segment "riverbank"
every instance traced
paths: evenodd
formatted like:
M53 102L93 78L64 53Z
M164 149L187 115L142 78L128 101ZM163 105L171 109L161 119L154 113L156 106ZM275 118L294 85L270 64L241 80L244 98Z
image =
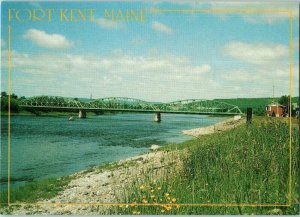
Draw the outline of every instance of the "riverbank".
M195 139L187 142L166 147L160 150L102 166L94 167L88 170L70 176L71 181L56 196L46 200L40 199L32 204L21 204L17 207L13 206L4 213L19 214L137 214L294 214L298 212L296 207L284 209L275 206L267 207L242 207L236 206L224 208L220 207L186 207L179 204L185 203L202 204L221 203L240 204L286 203L286 192L288 175L285 168L288 156L282 155L288 146L289 139L288 126L274 119L268 119L266 123L260 124L254 123L247 127L241 125L219 133L204 135L199 139ZM297 137L299 128L293 134L293 153L292 162L295 166L292 172L295 183L292 187L292 203L296 202L298 197L297 190L298 181L297 176ZM110 205L120 203L120 202L132 205ZM145 206L145 204L157 204L161 205ZM163 205L167 203L171 203L179 205ZM281 143L276 139L279 135ZM267 181L264 177L268 177Z
M191 136L196 137L203 135L211 134L215 133L229 130L235 128L240 125L244 123L245 123L245 119L240 116L236 116L236 117L226 119L226 120L210 126L198 128L187 130L182 131L183 134Z
M72 116L77 117L78 115L78 113L76 112L43 112L33 113L28 111L22 110L24 111L16 112L11 112L10 115L13 116L42 116L57 117L64 116L68 117ZM1 111L1 116L8 116L8 112L6 111ZM92 115L92 116L96 115L96 114L92 112L88 112L87 114L88 116Z
M56 196L50 199L40 199L32 203L22 203L22 200L13 202L19 205L9 208L3 209L3 213L8 213L16 215L35 214L54 214L58 215L63 214L72 214L76 215L93 214L110 214L111 205L101 205L97 207L88 204L118 204L121 196L129 185L138 177L142 179L149 175L150 170L153 179L158 179L171 167L175 164L178 165L180 158L184 152L172 151L174 152L162 151L149 152L149 153L133 157L104 165L105 166L97 166L81 172L68 176L71 181Z

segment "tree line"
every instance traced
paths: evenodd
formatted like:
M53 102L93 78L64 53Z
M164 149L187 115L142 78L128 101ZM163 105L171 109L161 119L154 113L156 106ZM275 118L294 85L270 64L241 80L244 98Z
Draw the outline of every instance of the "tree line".
M20 97L19 98L16 94L12 93L10 96L10 111L15 112L20 112L21 109L19 105L20 100L26 99L25 98L24 96ZM1 111L8 111L8 94L4 91L2 92L1 93Z

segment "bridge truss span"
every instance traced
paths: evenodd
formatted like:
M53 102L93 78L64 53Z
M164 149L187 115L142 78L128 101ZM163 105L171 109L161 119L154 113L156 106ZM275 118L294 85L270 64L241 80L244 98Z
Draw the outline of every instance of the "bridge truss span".
M118 109L125 110L146 111L155 111L160 109L153 103L151 103L137 99L121 97L110 97L108 98L101 98L88 103L87 102L87 107L91 109L101 109L106 110L104 109L111 110L120 110Z
M53 110L57 109L72 110L99 111L113 111L136 112L165 113L199 114L222 115L242 115L241 110L237 106L216 100L207 100L195 99L181 100L168 103L150 102L145 101L137 99L122 97L114 97L102 98L86 102L79 101L78 99L67 98L55 96L38 96L36 97L31 97L21 101L20 107L35 109L44 108L48 108Z
M55 96L35 96L37 97L33 97L27 98L21 101L20 104L21 107L30 108L61 108L72 109L85 108L85 103L82 102L78 100L70 98Z

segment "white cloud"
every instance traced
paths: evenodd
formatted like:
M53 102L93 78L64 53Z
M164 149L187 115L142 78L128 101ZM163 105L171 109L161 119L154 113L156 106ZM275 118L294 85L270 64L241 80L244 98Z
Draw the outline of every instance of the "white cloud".
M163 76L164 74L179 75L183 76L190 75L202 75L211 72L211 66L207 64L197 65L193 65L188 58L174 55L168 55L134 56L128 55L121 52L116 52L109 56L104 57L93 55L80 55L62 54L58 55L46 54L40 54L36 55L30 54L23 54L13 51L12 54L12 67L17 70L21 70L25 73L32 74L40 74L44 75L48 74L55 75L58 71L67 74L74 74L79 75L84 71L92 71L100 74L102 73L114 75L116 74L123 75L135 75L139 76L144 75L155 74Z
M44 31L39 30L35 29L28 29L23 36L23 38L29 40L33 43L41 47L51 49L61 49L68 48L73 46L73 42L72 42L65 38L65 36L57 34L49 34Z
M138 56L128 55L120 51L104 57L99 55L43 54L24 54L13 51L11 60L13 72L17 76L12 81L12 90L19 95L31 96L34 95L57 95L73 97L88 97L92 93L95 98L114 96L132 97L149 101L172 101L180 99L195 98L211 99L216 98L249 97L262 97L271 96L272 92L272 85L275 85L275 95L289 94L289 68L288 64L265 65L263 64L252 65L247 68L233 69L230 68L221 70L216 69L208 64L193 64L188 57L183 56L154 54L146 56ZM298 95L299 85L299 79L298 62L293 65L293 95ZM4 71L7 66L4 63L3 67ZM3 55L3 61L7 61Z
M222 73L222 79L225 83L229 83L234 87L238 86L241 90L242 96L249 95L249 97L253 97L253 93L255 97L272 96L272 86L275 86L275 96L285 95L289 94L290 88L290 70L288 64L278 64L276 65L270 65L266 66L258 65L256 67L225 70ZM294 96L299 96L299 63L294 63L292 69L292 91ZM249 91L249 93L246 92Z
M120 96L136 98L152 101L171 101L179 99L192 98L208 98L213 96L214 92L209 93L210 88L214 89L218 86L217 82L213 80L211 76L212 68L209 64L201 64L195 65L188 58L174 55L161 55L135 56L129 55L119 52L104 57L95 55L45 54L23 54L14 51L12 54L12 68L18 79L12 81L14 87L13 91L21 95L40 95L45 94L80 97L83 96L89 96L92 92L94 97Z
M224 54L228 55L236 59L244 61L249 63L256 64L269 64L273 62L279 61L286 60L289 54L289 48L286 46L281 44L277 44L255 43L233 42L229 42L231 43L226 44L223 49Z
M173 33L173 29L166 25L156 21L153 21L152 24L152 28L157 31L169 34Z
M115 29L115 30L120 28L123 26L119 23L115 22L114 21L103 18L98 18L97 20L96 18L94 22L101 27L107 29Z
M226 45L223 49L224 54L228 55L234 58L252 64L247 66L245 65L238 67L236 66L227 70L223 70L222 75L222 79L224 83L227 83L234 87L239 87L240 91L236 94L240 97L263 97L272 96L272 86L274 85L276 90L275 93L276 96L285 95L289 94L290 82L289 51L289 47L281 44L253 43L231 42ZM292 91L294 96L299 94L299 62L293 64L292 70L293 72L292 79Z

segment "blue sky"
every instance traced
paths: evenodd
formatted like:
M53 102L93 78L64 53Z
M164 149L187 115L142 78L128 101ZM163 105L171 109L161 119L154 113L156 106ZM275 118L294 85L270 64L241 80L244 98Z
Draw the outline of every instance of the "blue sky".
M131 3L105 2L73 3L40 3L2 3L1 47L2 55L2 74L1 87L2 91L7 89L7 26L11 25L11 72L12 92L23 96L52 95L71 97L89 97L91 93L94 98L115 96L136 98L151 101L171 101L192 98L203 99L249 97L267 97L272 95L272 86L275 85L275 95L289 94L289 18L287 13L263 13L255 14L233 13L146 13L147 23L133 23L113 22L104 18L103 13L104 9L142 9L149 10L154 8L163 9L288 9L294 11L293 28L293 95L298 95L299 71L299 34L298 11L297 4L279 4L205 3L189 3L183 2L175 3ZM96 9L95 22L61 23L57 18L50 22L31 22L23 23L13 20L9 24L7 18L7 8L52 8L56 11L62 8L91 8ZM59 17L54 12L54 18Z

